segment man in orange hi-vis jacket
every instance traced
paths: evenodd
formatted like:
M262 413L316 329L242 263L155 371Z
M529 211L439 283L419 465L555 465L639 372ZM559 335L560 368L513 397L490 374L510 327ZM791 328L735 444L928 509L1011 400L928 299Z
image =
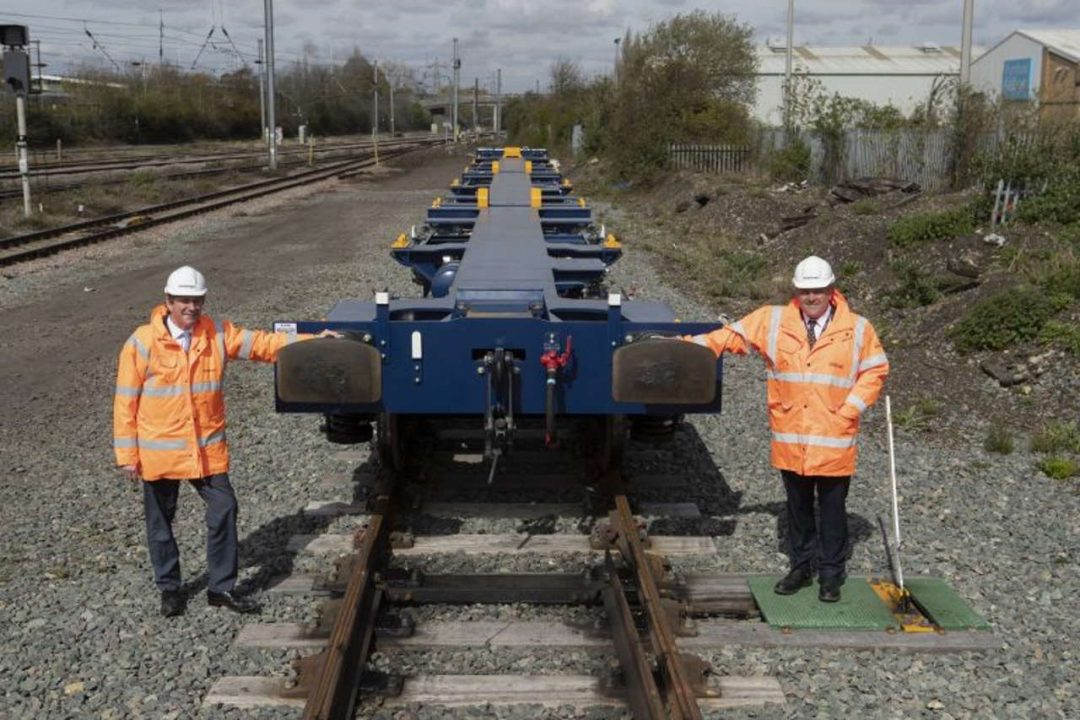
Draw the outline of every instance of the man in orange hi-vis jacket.
M763 306L743 318L709 334L687 339L711 348L719 356L726 351L742 355L753 349L763 357L767 368L767 404L772 435L771 461L781 472L787 495L787 518L791 571L774 586L777 594L792 594L811 583L817 565L820 601L837 602L844 579L848 539L846 496L856 464L856 438L862 413L878 398L889 370L888 360L871 322L853 312L842 294L836 289L833 271L825 260L812 255L799 263L793 276L794 298L785 306ZM815 492L820 509L820 524L815 523Z
M234 359L274 362L280 349L294 340L314 337L246 330L201 314L207 291L204 275L187 265L171 273L165 287L165 302L152 310L148 323L137 328L120 351L114 401L114 446L116 461L126 479L142 482L148 544L157 587L161 592L161 613L168 618L184 611L178 548L172 530L181 480L190 482L206 504L208 585L208 604L240 612L258 612L257 604L233 592L238 570L237 502L228 477L229 459L225 433L225 409L222 385L227 362ZM323 336L339 335L325 330Z

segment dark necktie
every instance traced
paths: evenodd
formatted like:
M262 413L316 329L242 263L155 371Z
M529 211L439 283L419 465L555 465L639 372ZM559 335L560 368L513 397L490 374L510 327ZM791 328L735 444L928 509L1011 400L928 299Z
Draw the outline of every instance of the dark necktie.
M812 348L816 341L816 320L812 319L807 319L806 324L807 334L807 338L810 348Z

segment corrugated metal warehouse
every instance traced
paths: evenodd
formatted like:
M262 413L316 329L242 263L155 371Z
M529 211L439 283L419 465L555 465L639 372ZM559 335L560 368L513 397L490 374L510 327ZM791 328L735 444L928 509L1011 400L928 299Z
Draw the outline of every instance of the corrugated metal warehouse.
M920 46L864 46L830 47L796 46L793 50L793 72L820 81L827 92L865 100L881 105L892 104L906 115L927 100L933 87L943 79L958 77L961 53L958 47L925 44ZM786 46L759 46L758 93L753 114L756 118L770 125L781 125Z

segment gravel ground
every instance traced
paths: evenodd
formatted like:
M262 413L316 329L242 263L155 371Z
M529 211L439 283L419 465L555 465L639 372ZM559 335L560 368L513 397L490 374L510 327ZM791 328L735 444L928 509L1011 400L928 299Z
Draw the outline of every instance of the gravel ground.
M0 387L9 405L0 422L0 548L0 718L298 717L295 712L200 707L203 696L218 677L237 674L286 675L294 652L236 650L231 643L244 618L206 608L201 503L185 489L176 523L190 602L185 617L160 619L143 538L140 499L112 471L110 413L116 351L159 296L161 281L172 267L190 261L206 272L213 289L208 312L250 327L267 327L275 320L319 316L337 297L367 297L375 288L413 295L408 273L391 262L385 248L397 233L418 219L426 202L459 171L462 160L431 153L429 164L367 184L339 184L188 223L167 233L147 233L23 266L0 281ZM788 697L786 706L725 712L724 717L1080 717L1076 648L1080 501L1076 486L1035 475L1029 455L989 456L973 441L968 448L900 434L897 447L908 573L942 575L990 621L1002 642L1000 652L935 656L853 651L728 649L709 657L720 674L777 676ZM777 540L783 491L769 464L763 370L756 359L735 359L725 363L724 414L691 420L669 446L632 449L628 462L631 474L682 473L686 486L642 492L642 500L698 502L703 519L654 520L653 532L716 535L717 559L680 562L676 570L782 572L786 562ZM291 534L343 530L357 519L310 518L299 512L310 499L350 500L360 496L349 471L370 464L363 451L342 453L320 440L313 417L274 415L270 371L238 362L231 369L228 393L234 481L240 500L242 587L258 591L277 573L324 568L318 559L289 555L284 546ZM849 501L855 543L850 569L855 576L884 570L875 517L888 512L887 459L880 410L874 409L865 425L859 471ZM413 672L601 672L611 659L587 653L439 653L378 655L378 667ZM628 241L628 252L611 279L670 304L685 318L715 317L723 308L704 306L660 283L651 260ZM580 558L500 561L435 558L418 563L430 569L577 569ZM547 607L423 608L420 618L567 617ZM314 614L312 600L265 594L262 621L310 622ZM451 712L418 707L408 715L370 706L364 713L382 717L489 717L494 711ZM457 526L470 532L516 530L522 522L469 520ZM570 712L522 708L498 714L513 718L569 716ZM581 491L529 498L565 502L586 499ZM416 530L455 524L420 517ZM447 491L439 499L476 499L476 494ZM597 613L578 609L572 618L589 623ZM559 522L555 531L574 532L575 524ZM609 228L617 223L618 211L607 209Z

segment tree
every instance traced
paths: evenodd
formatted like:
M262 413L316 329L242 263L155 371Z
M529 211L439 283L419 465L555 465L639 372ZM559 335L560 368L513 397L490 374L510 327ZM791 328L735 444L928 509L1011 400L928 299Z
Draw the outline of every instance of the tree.
M577 64L561 57L551 67L551 92L544 97L531 93L508 105L503 119L512 139L523 144L553 144L557 146L569 143L573 124L584 124L587 152L608 156L622 175L647 175L667 165L668 143L683 141L746 143L752 126L748 109L755 96L756 57L751 43L752 29L728 16L700 11L676 16L637 35L629 33L621 41L618 79L604 76L586 83Z
M752 29L723 14L695 11L655 25L643 35L627 37L623 42L619 82L615 92L615 105L610 153L618 168L625 174L645 174L666 165L668 143L682 141L745 142L750 130L749 107L756 94L756 58L752 44Z

